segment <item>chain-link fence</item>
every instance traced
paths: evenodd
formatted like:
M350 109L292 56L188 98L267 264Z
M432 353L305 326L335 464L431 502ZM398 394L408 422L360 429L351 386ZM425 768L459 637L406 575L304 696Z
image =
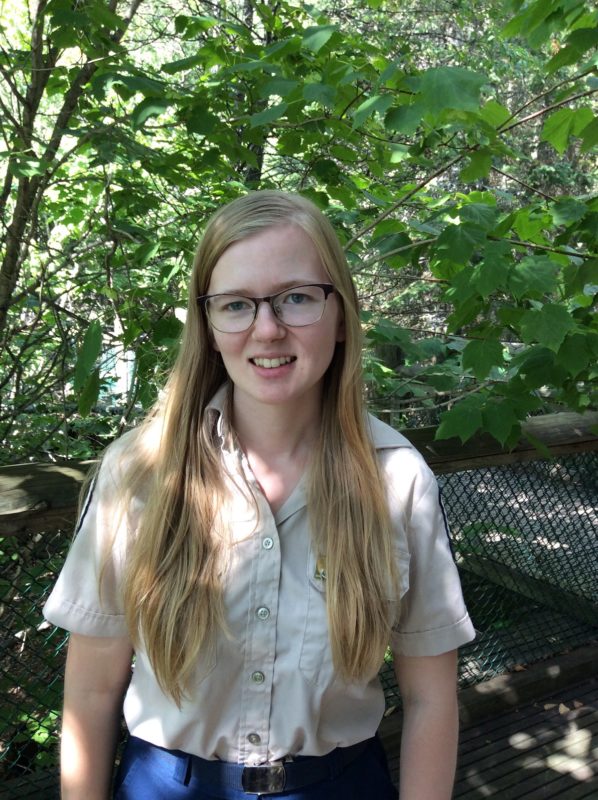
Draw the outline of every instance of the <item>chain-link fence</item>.
M598 640L598 552L596 548L598 452L550 460L472 470L439 476L466 598L478 635L475 642L462 648L460 660L460 685L471 685L513 668ZM0 800L57 797L57 736L66 635L43 622L40 610L59 570L70 541L70 532L61 531L29 538L7 537L0 541L0 629L2 633L0 675ZM389 705L397 704L397 694L389 665L382 672Z

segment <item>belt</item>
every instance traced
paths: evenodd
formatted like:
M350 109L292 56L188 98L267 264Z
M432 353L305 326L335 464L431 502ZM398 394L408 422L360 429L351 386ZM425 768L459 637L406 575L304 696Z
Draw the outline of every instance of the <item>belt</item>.
M285 791L293 791L318 782L338 776L348 765L359 757L374 740L370 739L348 747L338 748L323 756L303 757L256 766L251 766L215 760L206 760L196 756L191 756L190 771L193 776L207 783L216 784L222 788L231 789L257 795L275 794Z

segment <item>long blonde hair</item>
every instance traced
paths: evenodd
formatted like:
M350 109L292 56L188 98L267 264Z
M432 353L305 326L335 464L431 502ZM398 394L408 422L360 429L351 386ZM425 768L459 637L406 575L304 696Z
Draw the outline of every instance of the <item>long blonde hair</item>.
M129 497L149 484L150 488L139 526L130 544L123 590L127 621L134 646L144 645L160 686L179 704L190 682L199 651L213 647L217 634L226 629L220 573L225 542L216 529L217 510L225 495L222 469L206 407L227 376L220 355L212 348L208 324L195 298L206 293L215 264L230 245L269 227L292 224L300 226L310 237L337 292L344 317L345 341L337 344L333 360L323 380L321 435L309 469L308 506L314 547L326 560L329 633L335 667L346 681L371 677L380 666L391 628L389 602L398 581L393 556L393 537L384 487L368 432L363 400L361 372L362 339L357 296L341 246L329 221L311 202L301 196L266 189L248 194L221 208L209 221L197 252L190 281L187 320L178 356L165 388L164 396L134 436L132 467L124 474L124 493ZM160 432L156 445L156 426Z

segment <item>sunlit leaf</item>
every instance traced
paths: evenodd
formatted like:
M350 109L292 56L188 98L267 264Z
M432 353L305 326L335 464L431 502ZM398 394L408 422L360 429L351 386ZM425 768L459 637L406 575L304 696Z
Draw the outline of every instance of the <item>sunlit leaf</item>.
M150 117L157 116L163 113L170 107L171 103L169 100L157 98L146 98L136 106L131 115L134 128L141 128Z
M421 77L421 93L422 101L427 108L433 112L437 113L445 109L456 109L468 111L475 111L479 109L481 88L490 82L486 76L461 67L439 67L426 70Z
M98 399L100 387L100 378L99 369L95 369L87 378L78 399L78 408L79 414L83 417L88 416Z
M101 351L102 341L102 326L99 320L96 319L91 322L87 329L81 346L78 352L75 365L74 378L74 388L76 392L80 391L83 385L87 379Z
M287 112L288 104L283 102L283 103L273 105L263 111L254 114L250 116L250 123L251 127L255 127L269 124L280 118Z
M303 46L315 53L318 53L324 45L328 42L330 38L338 29L336 25L328 24L330 25L315 26L309 27L304 31L303 38Z
M393 99L391 94L386 94L382 95L375 95L369 98L358 106L353 115L353 128L358 128L374 113L384 114L392 103Z

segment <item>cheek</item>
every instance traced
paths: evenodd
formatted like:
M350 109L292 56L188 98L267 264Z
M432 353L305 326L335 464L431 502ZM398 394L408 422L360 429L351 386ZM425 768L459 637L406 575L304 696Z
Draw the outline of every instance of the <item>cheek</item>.
M218 333L210 325L208 332L209 342L213 350L220 353L222 350L218 337Z

